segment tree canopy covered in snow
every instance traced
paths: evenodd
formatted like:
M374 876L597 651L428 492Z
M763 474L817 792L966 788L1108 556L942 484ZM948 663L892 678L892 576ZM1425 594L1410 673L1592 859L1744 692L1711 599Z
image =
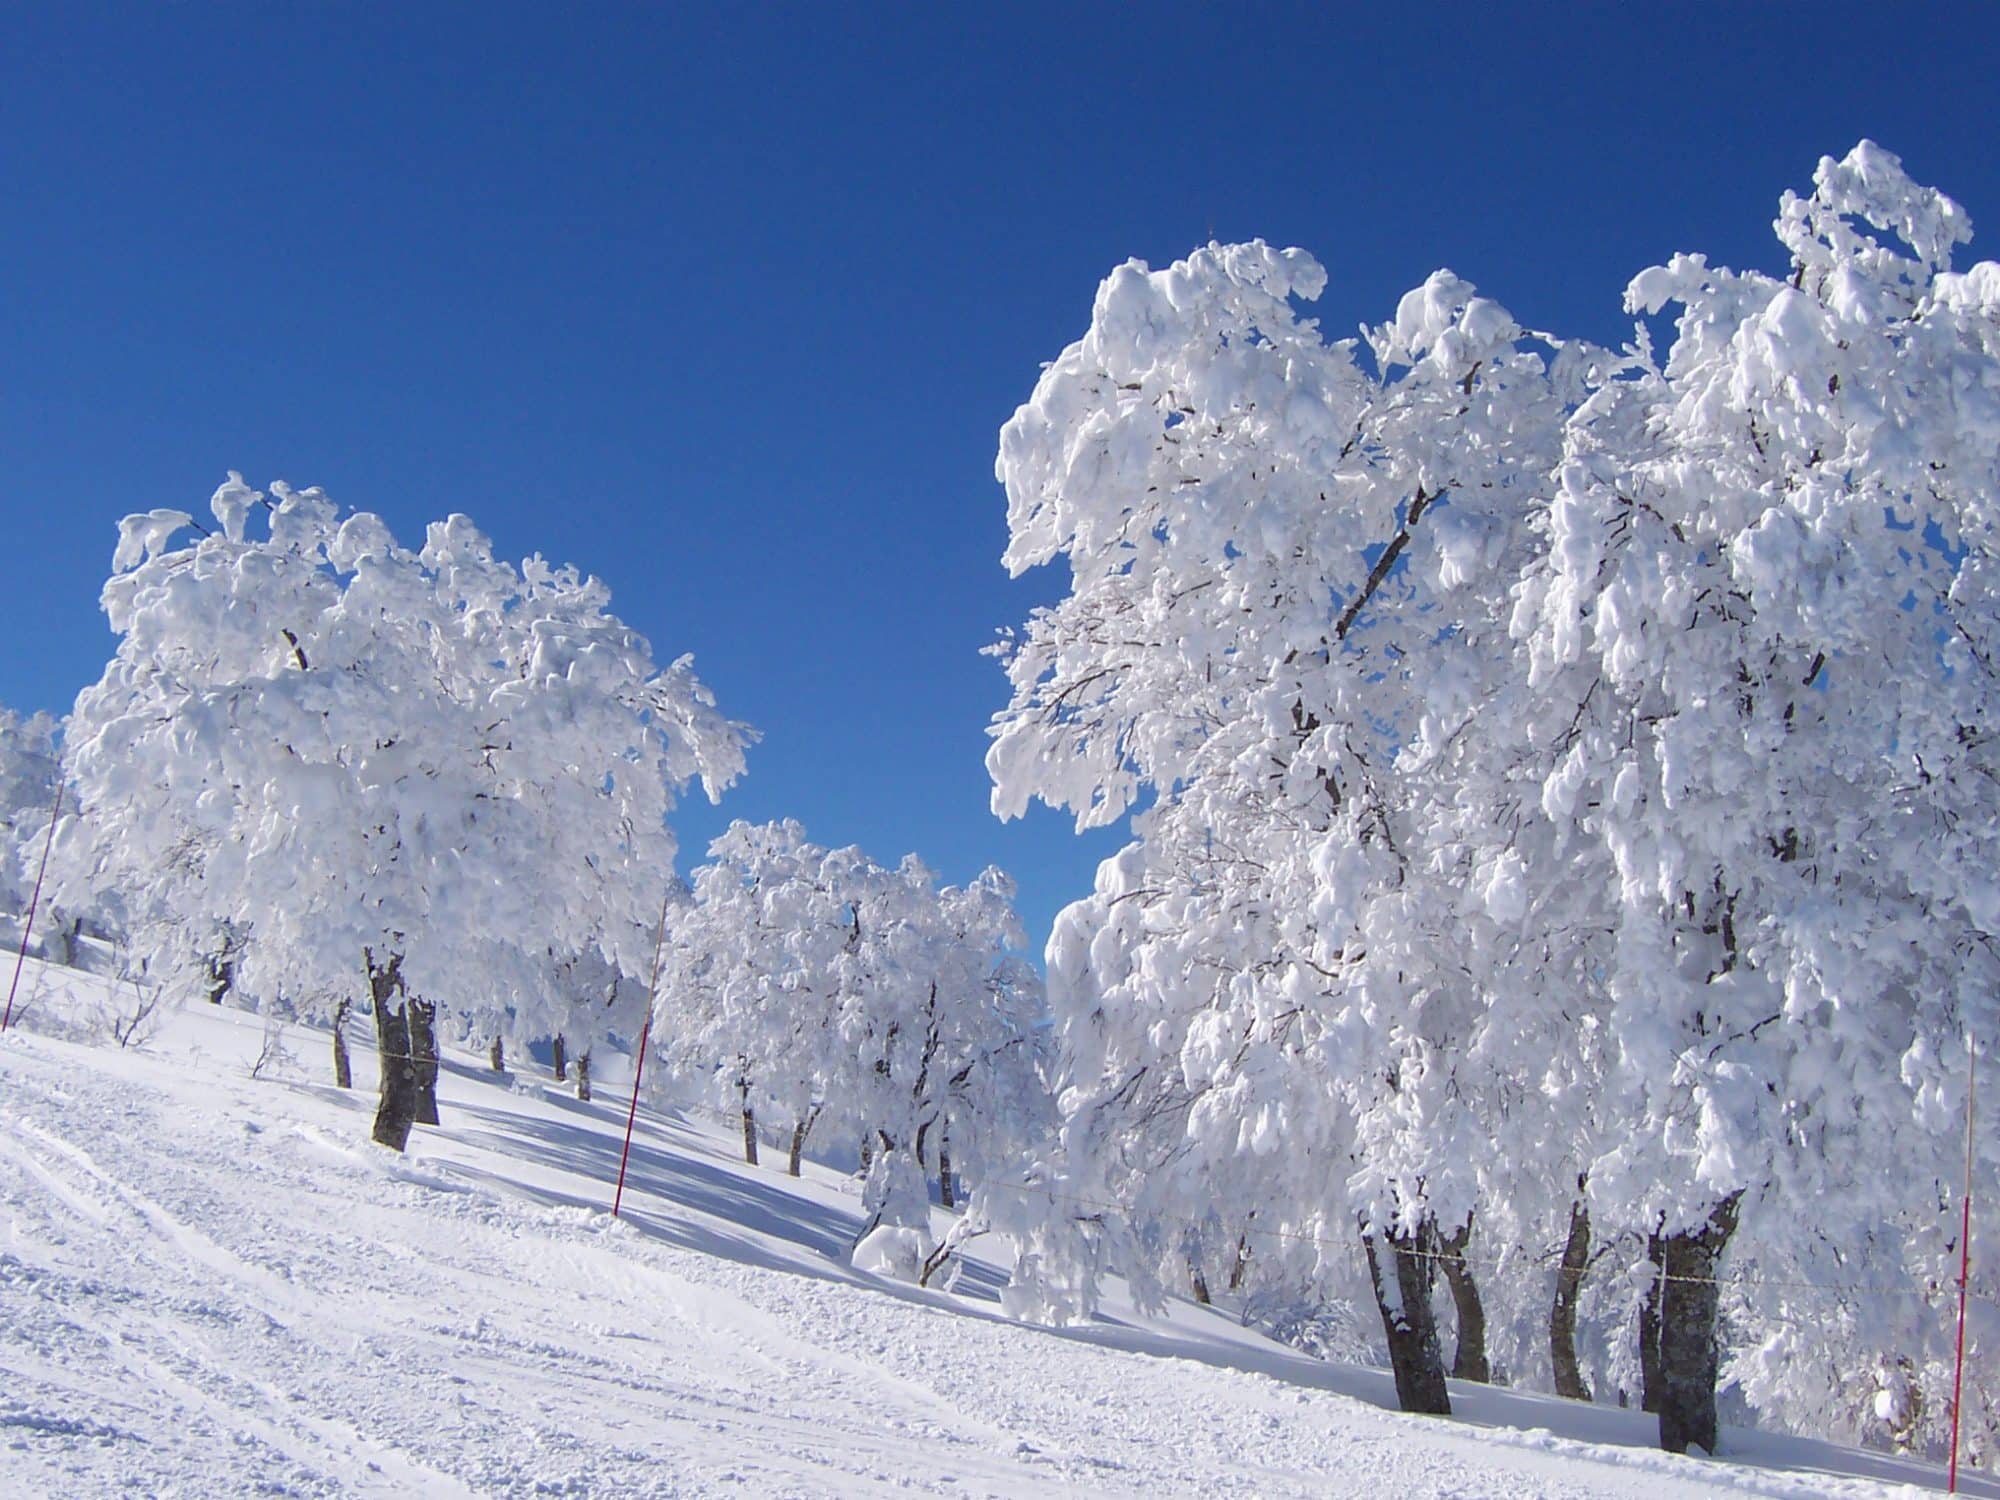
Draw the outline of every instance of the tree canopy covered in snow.
M755 1153L757 1120L774 1124L793 1139L792 1171L806 1137L864 1159L870 1226L927 1235L928 1177L940 1176L948 1199L955 1167L981 1177L1011 1167L1046 1127L1041 978L1020 954L1026 940L1012 909L1013 882L991 867L965 886L938 887L934 873L911 855L891 870L854 848L830 850L811 843L795 821L764 825L731 824L691 879L690 899L673 912L654 1013L665 1068L714 1103L741 1113L747 1152Z
M651 930L676 849L667 818L681 790L698 778L713 797L741 771L746 730L721 716L685 658L659 669L644 638L611 615L603 584L533 557L517 568L495 558L488 540L462 515L431 525L420 551L403 548L374 514L340 515L322 493L274 486L270 501L232 475L210 502L216 526L177 546L193 517L165 509L127 519L103 604L120 644L101 681L80 695L68 732L71 768L91 817L64 846L66 886L142 889L149 909L133 940L159 979L206 971L218 944L231 944L236 987L261 1002L326 1013L369 981L379 1019L408 993L450 1018L498 1029L512 1010L547 995L557 967L587 959L646 980Z
M0 909L21 910L28 900L41 850L41 836L47 831L54 808L56 781L59 774L58 725L52 716L40 712L26 717L0 706Z
M1783 1425L1934 1451L1948 1419L1969 1067L2000 1030L2000 264L1953 269L1968 215L1866 140L1778 207L1779 271L1732 270L1684 253L1629 280L1618 347L1532 328L1449 269L1429 275L1382 322L1330 340L1312 314L1328 275L1304 250L1214 243L1161 270L1128 261L999 437L1012 573L1064 562L1069 587L998 647L1012 689L987 748L993 812L1012 819L1037 801L1130 836L1047 935L1045 979L1026 959L1013 882L995 867L953 886L912 854L895 865L812 843L798 822L733 823L682 883L671 817L693 783L714 799L741 774L752 730L723 716L686 656L662 666L598 580L535 556L511 565L463 514L432 524L416 548L317 491L223 483L207 509L128 515L101 596L117 652L65 721L0 712L0 906L23 907L60 775L50 900L115 916L130 981L332 1025L337 1081L350 1084L343 1021L366 1008L383 1070L375 1139L395 1148L435 1116L440 1037L575 1052L651 1039L659 1094L731 1113L754 1165L760 1140L858 1165L857 1265L927 1282L983 1234L1012 1245L1011 1312L1056 1323L1090 1318L1113 1272L1141 1309L1230 1295L1246 1319L1306 1342L1354 1344L1353 1305L1373 1308L1405 1408L1448 1412L1450 1374L1646 1404L1668 1448L1715 1448L1719 1390ZM1980 1302L1968 1322L1972 1388L2000 1379L2000 1307ZM1977 1133L1973 1195L2000 1194L2000 1132ZM963 1173L976 1195L940 1245L930 1227ZM2000 1452L2000 1415L1975 1412L1974 1451Z
M995 722L988 764L1002 817L1039 798L1092 827L1131 815L1133 836L1049 940L1050 995L1060 1046L1060 1138L1019 1187L978 1206L1022 1247L1014 1305L1050 1317L1080 1316L1108 1266L1157 1289L1207 1272L1341 1290L1366 1273L1409 1404L1444 1403L1431 1274L1452 1279L1462 1355L1481 1280L1509 1306L1546 1309L1556 1251L1576 1225L1631 1273L1608 1315L1640 1333L1600 1340L1595 1374L1661 1402L1664 1440L1713 1446L1716 1316L1727 1318L1733 1376L1753 1402L1788 1419L1862 1428L1879 1403L1878 1368L1914 1369L1934 1431L1947 1405L1937 1300L1952 1271L1967 1042L1999 1031L1993 710L2000 540L2000 266L1948 269L1969 228L1964 212L1867 142L1780 206L1786 274L1726 271L1686 254L1633 280L1625 305L1646 320L1676 309L1667 350L1644 320L1620 351L1530 330L1447 271L1404 296L1390 322L1332 343L1304 313L1326 276L1303 251L1215 244L1159 272L1128 262L1102 284L1087 334L1050 366L1000 439L1015 572L1064 558L1072 586L1006 646L1013 700ZM2000 1328L1981 1326L1980 1359L2000 1355Z

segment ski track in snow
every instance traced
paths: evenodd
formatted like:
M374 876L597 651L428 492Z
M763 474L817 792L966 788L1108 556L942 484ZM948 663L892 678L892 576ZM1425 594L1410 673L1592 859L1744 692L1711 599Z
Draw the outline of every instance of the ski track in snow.
M799 1182L732 1162L725 1132L643 1113L623 1224L605 1210L623 1113L500 1082L455 1059L441 1084L442 1129L419 1132L406 1159L367 1143L371 1090L343 1094L312 1081L325 1036L295 1029L305 1079L250 1080L263 1023L206 1006L181 1012L147 1052L118 1051L14 1031L0 1041L0 1494L199 1496L1220 1495L1596 1496L1869 1496L1916 1492L1828 1467L1929 1482L1935 1471L1875 1455L1746 1434L1744 1447L1773 1468L1676 1458L1639 1447L1647 1419L1508 1393L1464 1392L1465 1423L1408 1418L1328 1387L1377 1392L1387 1377L1316 1364L1191 1307L1161 1325L1116 1318L1068 1336L1005 1322L991 1302L892 1286L848 1269L841 1257L859 1217L840 1177L814 1168ZM95 981L51 973L49 988L77 990ZM356 1078L372 1077L372 1057L358 1048ZM2000 1494L1982 1475L1968 1493Z

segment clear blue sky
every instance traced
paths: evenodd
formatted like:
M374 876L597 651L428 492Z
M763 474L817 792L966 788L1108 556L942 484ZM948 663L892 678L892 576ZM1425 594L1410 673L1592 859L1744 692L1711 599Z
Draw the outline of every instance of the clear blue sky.
M978 649L1067 581L1005 579L1003 498L990 473L997 429L1086 319L1097 279L1128 255L1163 264L1212 236L1305 245L1329 265L1328 328L1387 317L1401 291L1447 264L1535 325L1619 339L1618 295L1629 275L1681 248L1776 268L1769 227L1779 191L1870 134L1994 229L1973 251L2000 257L2000 7L1846 5L1421 7L1233 6L870 7L45 6L9 8L0 56L0 508L10 560L0 703L64 709L113 645L95 604L122 513L202 503L225 469L325 487L338 502L384 513L405 536L453 509L474 515L510 557L536 551L599 573L663 658L690 650L728 711L765 731L740 789L679 821L690 854L731 817L799 816L823 842L858 842L885 860L913 847L954 880L996 861L1018 874L1035 943L1117 838L1075 839L1054 813L1002 828L987 814L982 732L1006 685Z

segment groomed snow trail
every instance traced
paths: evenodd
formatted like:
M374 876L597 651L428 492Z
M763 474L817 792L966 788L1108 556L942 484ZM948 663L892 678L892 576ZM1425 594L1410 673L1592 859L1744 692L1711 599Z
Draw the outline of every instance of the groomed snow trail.
M1114 1321L1072 1337L1006 1323L987 1302L889 1286L849 1271L839 1258L857 1222L854 1200L832 1173L797 1181L730 1163L725 1133L644 1115L624 1224L604 1211L623 1113L609 1098L589 1107L455 1063L444 1080L442 1129L421 1132L406 1159L366 1142L371 1090L344 1094L315 1083L325 1035L292 1030L302 1067L280 1081L246 1076L264 1031L251 1017L203 1008L179 1013L148 1051L121 1051L13 1031L0 1041L0 1494L629 1496L950 1494L1559 1496L1876 1495L1898 1492L1871 1479L1713 1463L1523 1431L1405 1418L1325 1387L1386 1382L1311 1362L1191 1308L1154 1327ZM1632 1416L1509 1397L1527 1411L1632 1423Z

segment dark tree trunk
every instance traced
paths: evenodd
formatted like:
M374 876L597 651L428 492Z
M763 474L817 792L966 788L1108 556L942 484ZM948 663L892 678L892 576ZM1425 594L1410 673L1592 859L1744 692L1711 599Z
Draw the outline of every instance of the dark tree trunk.
M1575 1334L1581 1286L1588 1266L1590 1249L1590 1224L1586 1206L1580 1198L1572 1206L1569 1229L1562 1256L1549 1325L1550 1347L1556 1393L1565 1398L1587 1401L1592 1399L1580 1371L1575 1345Z
M578 1101L589 1102L591 1097L590 1053L587 1051L579 1055L576 1065L576 1090Z
M1485 1345L1486 1327L1483 1306L1469 1262L1464 1256L1473 1230L1470 1216L1465 1225L1441 1245L1442 1257L1438 1262L1447 1280L1457 1312L1458 1335L1452 1372L1454 1378L1484 1383L1491 1382L1490 1365Z
M352 1085L352 1072L345 1027L351 1007L351 1000L343 998L337 1002L333 1020L332 1046L335 1082L339 1089L350 1089Z
M497 1074L505 1073L504 1048L503 1039L496 1036L492 1041L489 1053L489 1062L491 1071Z
M787 1171L789 1176L800 1177L803 1147L820 1111L820 1107L816 1105L808 1113L806 1117L795 1125L789 1152Z
M380 1093L372 1139L399 1152L404 1150L416 1115L418 1086L412 1051L407 1001L401 997L400 955L391 955L386 965L378 968L371 953L367 958L378 1049Z
M1390 1253L1387 1267L1380 1262L1374 1235L1364 1230L1363 1241L1379 1311L1383 1323L1401 1410L1414 1413L1449 1415L1451 1410L1438 1332L1431 1301L1434 1273L1435 1233L1428 1218L1415 1234L1384 1233Z
M753 1167L759 1165L758 1146L754 1114L748 1100L749 1081L745 1078L738 1081L745 1162Z
M235 967L233 961L226 958L209 960L207 980L207 998L211 1004L220 1005L233 987Z
M1229 1292L1235 1293L1241 1290L1245 1280L1250 1262L1251 1254L1246 1234L1240 1235L1229 1279Z
M1648 1391L1648 1407L1659 1412L1661 1448L1682 1454L1695 1446L1712 1455L1716 1452L1718 1432L1715 1388L1718 1370L1719 1285L1715 1276L1717 1264L1736 1227L1740 1194L1733 1194L1717 1205L1701 1228L1663 1237L1657 1368L1661 1387L1656 1401Z
M566 1043L563 1035L557 1034L552 1041L552 1066L554 1078L558 1081L567 1081Z
M76 961L76 947L81 935L82 921L81 917L73 917L59 908L52 906L45 921L41 952L46 962L56 966L73 967Z
M1192 1294L1197 1304L1205 1306L1212 1305L1212 1298L1204 1275L1198 1263L1190 1257L1188 1264Z
M436 1004L430 1001L410 996L406 1006L410 1039L410 1049L417 1088L415 1122L429 1125L440 1124L436 1093L439 1065L435 1028Z
M938 1157L941 1205L948 1210L956 1207L957 1197L947 1135L941 1130Z
M1655 1272L1654 1280L1641 1305L1639 1323L1639 1350L1641 1370L1641 1407L1646 1412L1657 1413L1663 1387L1663 1376L1660 1361L1662 1311L1665 1285L1662 1275L1664 1269L1665 1241L1659 1234L1648 1236L1647 1253Z
M873 1143L874 1131L864 1131L862 1137L859 1150L859 1160L860 1172L864 1176L871 1170L874 1152Z

